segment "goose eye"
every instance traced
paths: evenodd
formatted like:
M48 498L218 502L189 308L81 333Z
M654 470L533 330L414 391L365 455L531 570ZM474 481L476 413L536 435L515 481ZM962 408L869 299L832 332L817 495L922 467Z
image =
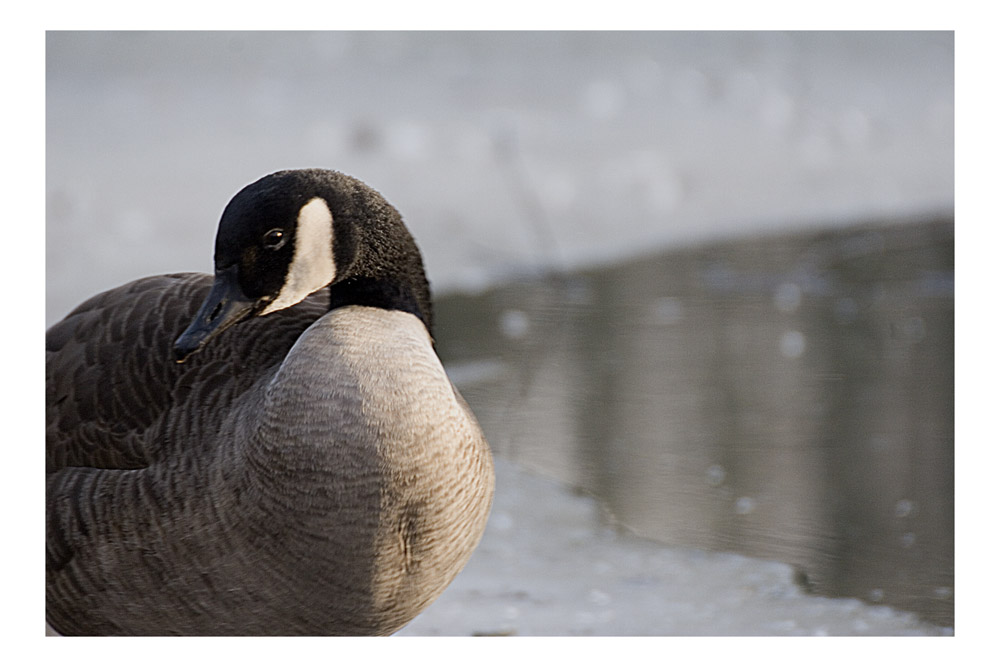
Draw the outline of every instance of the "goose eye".
M276 228L269 231L263 236L262 242L264 247L271 250L276 250L284 245L287 239L282 229Z

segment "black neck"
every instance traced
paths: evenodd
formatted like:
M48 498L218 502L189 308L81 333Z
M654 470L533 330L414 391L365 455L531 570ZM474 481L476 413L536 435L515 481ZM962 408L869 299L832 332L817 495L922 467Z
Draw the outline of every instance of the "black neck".
M412 313L420 319L433 338L433 316L429 298L423 298L420 290L398 282L366 277L352 277L330 286L330 310L349 305L360 305Z

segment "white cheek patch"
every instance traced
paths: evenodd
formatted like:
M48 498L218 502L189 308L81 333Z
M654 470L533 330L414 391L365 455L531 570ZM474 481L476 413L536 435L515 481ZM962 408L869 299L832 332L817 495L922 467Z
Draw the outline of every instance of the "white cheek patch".
M335 266L333 252L333 224L332 215L324 199L315 197L300 209L296 224L294 255L285 278L284 284L278 295L260 314L266 314L292 306L300 302L310 294L330 284L335 276Z

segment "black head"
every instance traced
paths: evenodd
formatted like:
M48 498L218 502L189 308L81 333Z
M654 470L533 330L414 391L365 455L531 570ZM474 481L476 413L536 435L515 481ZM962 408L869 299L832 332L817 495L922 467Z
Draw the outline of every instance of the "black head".
M190 326L175 343L175 358L181 362L219 332L250 317L265 315L294 305L318 290L330 285L331 308L354 304L409 311L422 319L430 332L432 321L430 296L421 256L398 212L377 192L356 179L332 170L311 169L276 172L247 186L235 195L223 212L216 239L215 256L215 280L210 293Z

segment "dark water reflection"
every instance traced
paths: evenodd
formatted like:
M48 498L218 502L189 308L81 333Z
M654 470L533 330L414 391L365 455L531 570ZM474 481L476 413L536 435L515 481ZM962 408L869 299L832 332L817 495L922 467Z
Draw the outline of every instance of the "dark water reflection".
M685 250L552 279L508 285L478 296L455 296L438 301L438 348L499 453L543 471L600 498L612 519L642 535L671 544L742 553L797 565L803 587L822 595L856 597L914 611L936 624L953 625L954 268L953 225L951 220L786 236Z

